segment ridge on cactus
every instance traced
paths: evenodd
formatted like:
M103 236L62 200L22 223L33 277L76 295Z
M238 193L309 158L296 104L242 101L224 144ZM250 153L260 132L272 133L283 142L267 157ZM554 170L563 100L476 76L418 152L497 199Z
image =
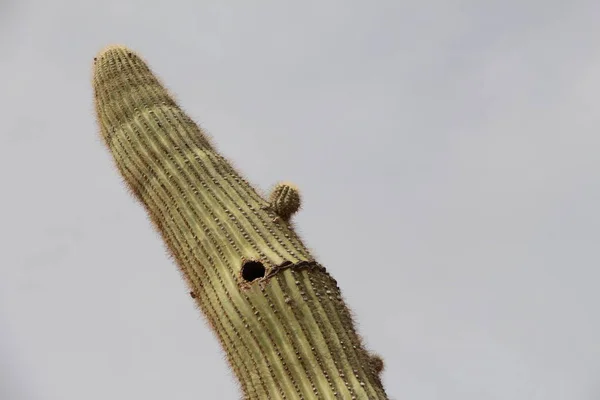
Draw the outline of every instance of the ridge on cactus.
M287 220L301 207L298 189L289 184L278 184L268 200L263 198L213 146L201 128L187 116L139 55L124 46L109 46L94 58L93 81L96 114L101 136L130 192L142 205L189 287L189 294L204 316L223 349L245 399L387 399L380 375L384 362L366 349L335 279L310 253Z

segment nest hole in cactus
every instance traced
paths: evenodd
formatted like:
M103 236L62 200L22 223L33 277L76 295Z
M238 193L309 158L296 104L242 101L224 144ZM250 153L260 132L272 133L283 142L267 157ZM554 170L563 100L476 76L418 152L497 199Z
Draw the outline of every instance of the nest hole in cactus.
M261 262L257 261L247 261L242 265L241 274L242 278L248 282L250 282L265 276L266 270L265 266Z

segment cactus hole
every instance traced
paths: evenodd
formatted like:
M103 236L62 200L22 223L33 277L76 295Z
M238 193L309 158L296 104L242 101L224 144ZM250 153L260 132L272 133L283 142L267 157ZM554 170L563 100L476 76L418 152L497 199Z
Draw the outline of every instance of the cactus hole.
M246 261L242 266L241 275L243 279L249 282L253 281L260 278L265 277L266 269L262 263L257 261Z

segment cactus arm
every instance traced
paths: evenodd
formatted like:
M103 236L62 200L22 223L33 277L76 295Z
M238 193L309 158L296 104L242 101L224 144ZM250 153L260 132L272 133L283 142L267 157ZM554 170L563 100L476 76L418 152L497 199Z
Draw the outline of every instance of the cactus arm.
M290 224L290 217L301 206L297 187L289 184L278 184L268 200L263 199L217 150L204 133L182 110L139 55L122 46L111 46L101 51L94 60L93 82L96 112L101 135L132 195L143 205L190 288L190 292L220 343L246 399L387 399L379 374L383 366L381 359L367 352L335 280L311 255Z
M289 221L292 215L297 212L301 204L301 200L299 190L296 186L288 182L281 182L274 187L269 197L269 201L271 208L277 215L277 216L282 218L286 221Z

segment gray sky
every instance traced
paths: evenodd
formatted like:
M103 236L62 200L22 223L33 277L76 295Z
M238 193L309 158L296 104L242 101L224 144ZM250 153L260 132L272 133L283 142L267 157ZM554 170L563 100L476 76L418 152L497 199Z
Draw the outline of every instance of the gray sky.
M193 304L180 277L140 205L129 196L95 126L90 79L93 56L107 44L122 43L141 53L191 116L211 133L218 149L264 192L279 180L293 180L303 192L304 209L295 217L299 232L316 255L338 281L369 348L385 358L384 385L393 400L600 400L600 249L600 133L600 1L364 1L243 2L107 0L92 2L69 0L0 0L0 57L2 124L0 139L1 222L0 283L0 396L1 400L234 399L241 397L217 341Z

